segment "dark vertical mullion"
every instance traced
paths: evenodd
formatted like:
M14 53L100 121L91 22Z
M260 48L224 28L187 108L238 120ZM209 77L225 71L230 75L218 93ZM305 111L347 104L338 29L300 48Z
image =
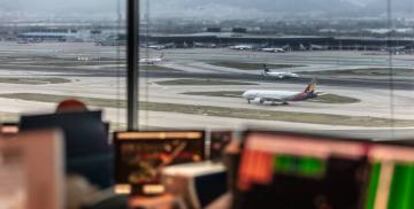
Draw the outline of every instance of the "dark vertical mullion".
M127 126L128 130L138 130L138 109L139 99L138 95L139 79L139 67L138 63L139 55L139 0L127 0L127 64Z
M394 122L395 116L395 108L394 89L394 78L393 59L393 55L394 51L393 46L394 46L392 42L394 30L392 8L392 4L391 0L387 0L387 26L389 30L387 37L387 47L389 52L388 53L388 57L389 79L389 85L390 95L389 93L390 101L390 114L391 118L390 123L391 134L391 138L394 138L394 131L395 126Z

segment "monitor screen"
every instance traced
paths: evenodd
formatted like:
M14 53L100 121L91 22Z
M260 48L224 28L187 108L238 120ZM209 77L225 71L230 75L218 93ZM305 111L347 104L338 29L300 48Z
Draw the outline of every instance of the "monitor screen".
M395 208L414 208L414 202L412 196L414 192L414 147L371 142L367 140L349 140L341 138L277 132L270 132L250 131L245 134L245 142L241 157L238 173L236 197L234 202L235 208L245 209L252 208L283 208L306 209L372 209Z
M205 134L201 131L148 131L146 132L118 132L114 134L116 171L115 176L117 185L115 189L117 193L129 193L150 194L163 193L163 188L160 184L161 172L164 167L176 164L204 161L205 157L204 155L205 151Z
M413 198L414 190L414 148L409 146L387 145L379 144L370 148L369 156L369 160L372 167L371 171L369 174L369 180L367 186L367 191L365 199L366 200L365 205L367 209L388 208L414 208L414 202Z
M209 159L214 162L218 162L222 161L224 151L226 147L231 141L233 137L233 131L211 131L210 134L210 140Z
M326 139L306 136L277 133L271 134L250 132L246 136L245 146L241 158L241 163L239 169L238 186L241 195L239 204L239 208L281 208L304 209L319 209L323 208L338 209L359 209L363 203L361 198L365 192L367 178L363 175L369 171L370 166L365 156L367 144L359 142Z

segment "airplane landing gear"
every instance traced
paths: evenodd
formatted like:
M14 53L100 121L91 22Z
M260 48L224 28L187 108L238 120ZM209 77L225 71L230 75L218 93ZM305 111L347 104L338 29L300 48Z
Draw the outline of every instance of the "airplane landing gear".
M248 104L251 104L251 100L249 99L247 99Z
M289 103L285 101L285 102L282 103L282 105L289 105Z

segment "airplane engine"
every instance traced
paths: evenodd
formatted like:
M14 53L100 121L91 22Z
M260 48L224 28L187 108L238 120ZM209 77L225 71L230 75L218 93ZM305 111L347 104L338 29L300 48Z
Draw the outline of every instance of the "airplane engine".
M263 104L264 102L265 101L261 98L255 98L252 102L256 104Z
M318 97L318 93L311 93L307 96L312 99L313 98L317 98Z

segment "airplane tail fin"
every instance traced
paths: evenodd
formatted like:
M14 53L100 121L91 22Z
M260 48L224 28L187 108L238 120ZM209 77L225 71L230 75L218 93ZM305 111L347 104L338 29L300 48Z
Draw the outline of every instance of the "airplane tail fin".
M304 93L314 93L316 91L316 87L317 81L315 77L308 85L304 91Z
M265 73L265 74L269 72L270 71L266 64L263 64L263 73Z

